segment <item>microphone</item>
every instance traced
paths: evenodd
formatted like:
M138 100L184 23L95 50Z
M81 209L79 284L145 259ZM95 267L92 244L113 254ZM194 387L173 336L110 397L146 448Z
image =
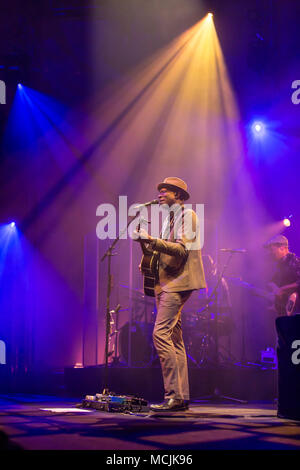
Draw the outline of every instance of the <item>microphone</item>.
M157 204L159 203L158 199L154 199L154 200L147 202L143 204L136 205L133 209L138 209L143 207L147 207L151 205Z
M222 252L237 253L245 253L248 251L245 249L235 249L223 248L219 250Z

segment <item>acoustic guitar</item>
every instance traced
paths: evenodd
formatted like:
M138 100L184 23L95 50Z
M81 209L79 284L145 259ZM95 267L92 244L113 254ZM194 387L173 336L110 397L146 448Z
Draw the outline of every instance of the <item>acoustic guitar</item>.
M145 295L153 297L155 296L154 288L156 283L156 279L158 275L159 252L151 249L146 246L147 242L140 240L141 248L142 248L143 254L140 265L143 276L143 287Z

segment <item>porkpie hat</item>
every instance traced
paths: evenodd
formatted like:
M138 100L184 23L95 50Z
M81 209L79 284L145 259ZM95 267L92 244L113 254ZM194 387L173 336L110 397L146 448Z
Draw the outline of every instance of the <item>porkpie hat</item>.
M180 191L182 195L182 198L185 200L189 199L190 196L187 190L187 184L181 179L177 177L166 177L163 182L158 184L157 188L159 191L164 187L173 191Z

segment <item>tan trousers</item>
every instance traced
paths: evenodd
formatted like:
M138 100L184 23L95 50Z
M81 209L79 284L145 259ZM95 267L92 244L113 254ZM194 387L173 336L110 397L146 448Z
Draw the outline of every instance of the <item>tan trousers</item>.
M160 360L164 384L165 393L164 398L168 399L172 398L189 400L189 385L186 353L182 335L181 320L181 312L184 304L191 294L191 290L177 293L162 292L156 295L157 315L153 333L153 339L156 350Z

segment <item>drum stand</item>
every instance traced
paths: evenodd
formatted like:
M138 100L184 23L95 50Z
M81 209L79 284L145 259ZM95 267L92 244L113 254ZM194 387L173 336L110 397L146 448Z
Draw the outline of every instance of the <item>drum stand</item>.
M205 350L210 343L211 339L211 335L207 332L201 337L200 342L200 349L201 353L199 354L199 349L195 350L193 348L194 339L191 339L191 341L186 348L186 353L187 359L191 361L197 368L201 368L205 360L207 355L207 351ZM200 360L199 360L198 355L201 355L200 356Z
M215 299L216 307L216 312L214 320L215 322L215 357L216 375L218 376L219 369L220 365L219 360L219 346L218 323L218 294L217 294L219 286L226 270L233 256L234 252L231 252L222 270L219 275L216 285L213 290L208 300L207 306L210 300ZM247 401L231 397L226 396L221 394L221 388L218 384L218 380L215 380L214 389L213 394L211 395L201 397L197 400L220 401L232 401L237 403L246 404Z
M189 353L186 353L187 359L189 360L196 365L197 368L200 368L200 366L197 361L197 360L192 357Z

